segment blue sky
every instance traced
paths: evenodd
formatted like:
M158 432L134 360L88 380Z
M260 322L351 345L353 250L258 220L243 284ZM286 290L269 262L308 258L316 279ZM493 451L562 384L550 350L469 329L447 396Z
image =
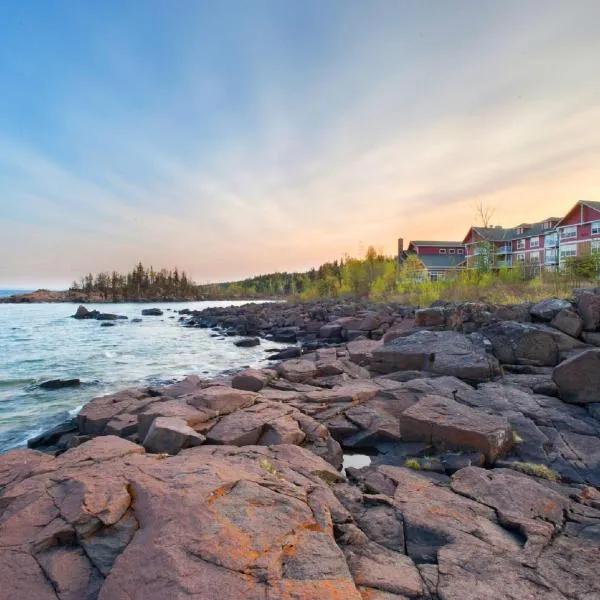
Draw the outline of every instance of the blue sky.
M357 255L370 243L392 253L398 238L461 238L475 217L473 204L481 199L496 208L495 219L503 225L565 212L578 198L600 199L600 47L598 2L530 0L517 2L368 0L273 1L6 1L0 6L0 287L63 286L87 271L126 269L139 260L158 268L178 265L199 281L230 279L277 270L303 269L346 253Z

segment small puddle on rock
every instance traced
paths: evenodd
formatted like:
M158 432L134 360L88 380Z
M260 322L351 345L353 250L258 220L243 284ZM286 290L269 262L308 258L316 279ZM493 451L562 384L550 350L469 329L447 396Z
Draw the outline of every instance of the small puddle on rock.
M343 454L343 462L342 473L345 477L346 473L346 468L350 467L359 468L365 467L370 465L372 460L371 456L364 454Z

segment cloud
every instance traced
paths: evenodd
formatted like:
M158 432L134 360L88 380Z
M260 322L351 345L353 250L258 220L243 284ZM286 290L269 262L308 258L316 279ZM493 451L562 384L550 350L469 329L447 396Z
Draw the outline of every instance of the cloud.
M592 69L600 57L600 41L592 28L600 9L593 2L549 9L546 3L476 3L416 5L402 2L348 3L341 14L332 3L309 3L301 10L266 1L249 15L235 13L227 3L212 14L193 2L176 15L157 11L136 29L129 14L105 27L80 11L75 14L80 33L70 42L80 48L81 58L71 56L55 90L47 76L40 75L53 92L47 109L38 105L44 127L16 130L15 124L0 119L1 286L23 281L68 282L86 271L128 269L135 261L184 268L200 281L226 279L268 271L305 268L373 244L393 253L397 236L461 238L473 219L472 201L480 199L496 204L496 218L505 224L562 213L584 193L600 195L596 174L600 160L599 82ZM32 91L16 79L17 61L4 73L24 95ZM41 65L44 57L33 55L25 61L28 71Z

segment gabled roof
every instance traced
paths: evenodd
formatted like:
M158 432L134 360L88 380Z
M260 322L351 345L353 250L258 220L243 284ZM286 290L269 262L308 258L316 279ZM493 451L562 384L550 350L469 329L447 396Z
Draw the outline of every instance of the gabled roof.
M418 246L445 247L462 247L463 243L459 241L410 241L409 248L411 245Z
M553 229L544 228L544 224L551 219L547 219L538 223L528 224L524 223L516 227L509 228L495 227L488 228L478 227L472 227L467 236L468 237L471 230L475 231L482 239L492 242L509 242L513 240L520 239L542 235L549 232ZM518 233L519 228L527 227L520 233Z
M448 269L456 267L466 261L466 257L463 255L418 255L418 259L422 262L427 269Z
M596 211L600 212L600 202L594 201L580 200L563 216L557 224L557 227L560 226L563 221L568 218L575 209L581 205L585 205L591 208Z

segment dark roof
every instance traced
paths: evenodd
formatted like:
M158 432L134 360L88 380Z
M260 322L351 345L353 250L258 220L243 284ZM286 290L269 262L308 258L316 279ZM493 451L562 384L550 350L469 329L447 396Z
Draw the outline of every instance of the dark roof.
M473 230L481 236L485 240L493 242L507 242L515 239L519 239L542 235L548 233L554 229L544 228L544 223L552 219L548 219L534 224L528 224L524 223L519 226L511 228L492 227L492 228L473 227ZM528 227L521 233L517 232L520 227Z
M409 245L421 246L444 247L462 247L463 243L459 241L411 241Z
M447 269L456 267L465 261L466 257L463 255L418 255L419 260L429 269Z

